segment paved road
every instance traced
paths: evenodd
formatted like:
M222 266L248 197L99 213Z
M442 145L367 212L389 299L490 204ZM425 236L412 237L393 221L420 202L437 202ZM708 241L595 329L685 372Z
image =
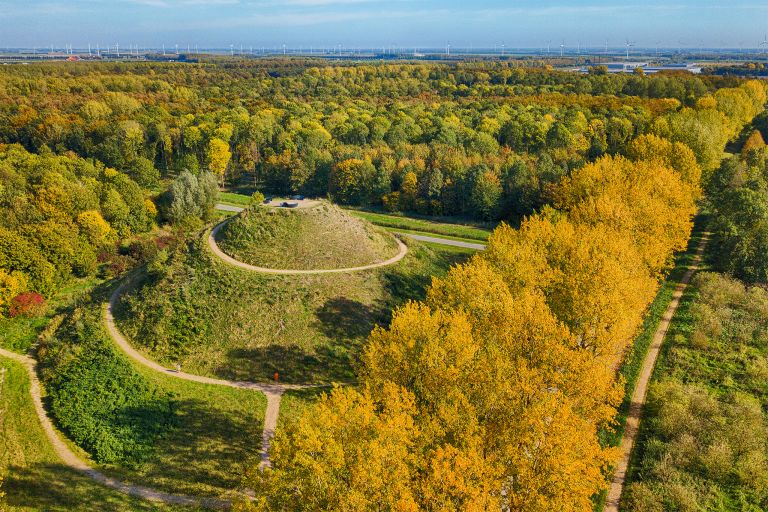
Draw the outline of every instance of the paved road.
M125 494L156 502L161 502L174 505L195 506L201 505L207 508L226 509L230 507L229 501L212 498L195 498L183 495L172 494L145 487L128 484L109 477L100 472L78 457L57 434L55 429L43 406L41 395L41 386L37 376L37 361L31 357L17 354L0 348L0 355L13 360L23 365L27 371L30 383L30 394L40 423L56 453L66 466L84 474L101 484Z
M618 512L632 450L638 434L640 422L646 398L649 383L658 356L673 317L679 305L683 294L693 275L697 270L708 240L705 235L699 244L693 262L674 291L673 297L656 330L651 345L645 358L631 400L629 412L626 420L624 434L620 447L621 458L616 465L603 512Z
M471 249L479 250L483 250L487 247L483 244L466 242L455 240L424 235L420 235L408 233L398 233L415 240L425 242Z
M422 235L407 233L403 233L395 231L399 234L415 240L420 241L444 245L479 250L483 250L487 247L483 244L466 242L438 237L429 235ZM216 209L229 212L240 212L244 210L244 208L236 206L228 205L220 203L216 205Z

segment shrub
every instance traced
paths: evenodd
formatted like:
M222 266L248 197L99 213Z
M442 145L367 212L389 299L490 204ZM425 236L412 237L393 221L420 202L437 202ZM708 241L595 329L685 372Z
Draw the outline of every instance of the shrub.
M9 309L9 316L13 318L19 316L33 317L41 315L45 312L46 304L45 299L38 293L31 291L27 291L15 296L11 301Z
M42 341L39 353L43 369L42 376L50 398L51 410L59 426L100 464L120 463L130 466L140 463L151 451L155 439L173 426L175 417L173 401L133 369L130 363L114 349L101 329L98 310L84 310L80 308L74 311L52 335Z

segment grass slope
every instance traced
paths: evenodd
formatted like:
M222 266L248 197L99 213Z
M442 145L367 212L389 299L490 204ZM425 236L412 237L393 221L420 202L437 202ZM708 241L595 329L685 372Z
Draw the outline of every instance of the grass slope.
M387 260L397 254L398 247L392 235L348 214L336 206L324 201L317 206L293 209L258 206L245 210L222 228L219 233L217 243L226 253L239 260L251 264L270 268L291 269L329 269L362 266Z
M148 275L124 296L115 313L119 328L148 356L170 366L179 361L186 371L227 379L269 381L277 371L284 382L354 382L356 360L363 342L374 325L388 322L392 308L407 300L421 298L433 275L444 274L451 264L467 259L467 252L446 250L409 241L409 255L396 264L370 271L339 274L285 276L261 274L238 269L224 263L210 253L202 240L198 240L185 250L172 254L163 272Z
M116 512L193 510L185 507L172 507L132 498L100 485L80 473L65 466L57 457L38 420L29 393L29 382L25 368L17 363L0 357L0 430L2 437L0 444L0 472L5 480L2 489L6 494L5 498L0 498L0 510L18 511L87 512L107 510Z

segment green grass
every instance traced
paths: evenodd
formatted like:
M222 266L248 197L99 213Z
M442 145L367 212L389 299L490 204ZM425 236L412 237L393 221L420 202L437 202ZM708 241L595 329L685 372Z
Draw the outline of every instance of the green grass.
M161 374L134 363L135 370L163 390L172 394L176 409L176 426L156 443L151 458L135 469L115 467L105 468L105 472L116 477L171 492L193 495L221 495L238 488L245 469L257 463L260 452L264 413L267 399L260 392L215 385L207 385L178 379Z
M407 229L403 229L387 227L382 227L385 229L393 233L410 234L414 235L431 236L438 238L457 241L475 244L484 244L487 242L474 239L464 238L442 234L437 234L414 230ZM430 241L425 243L431 243Z
M399 263L374 270L354 273L286 276L261 274L240 269L224 263L210 253L202 240L198 240L187 249L175 254L162 274L147 276L123 298L116 312L119 328L149 357L170 366L178 360L188 372L228 379L270 381L277 370L284 382L354 382L358 354L370 330L376 325L388 323L393 308L409 299L421 299L433 276L444 274L452 264L466 260L470 252L437 246L430 247L408 239L409 253Z
M392 235L362 220L348 214L330 203L320 201L319 205L303 208L289 209L259 206L244 211L224 226L218 234L218 243L223 251L241 261L251 264L270 268L311 270L316 269L329 269L362 266L384 261L398 254L398 245Z
M25 317L9 318L0 318L0 347L22 354L26 353L35 342L38 336L54 315L66 310L79 298L86 294L101 281L96 278L77 279L65 286L49 301L46 314L41 316L29 318Z
M400 215L388 214L357 210L348 210L351 214L364 219L376 225L397 230L416 232L424 234L431 234L455 238L467 241L475 241L486 242L493 229L489 228L449 222L445 217L435 220L411 217Z
M300 390L291 390L286 392L281 399L280 414L278 420L278 429L293 421L297 420L306 408L317 402L323 394L330 394L331 388L312 388Z
M4 476L3 490L6 494L5 498L0 498L0 509L14 511L87 512L108 510L117 512L191 510L191 508L165 506L130 497L96 483L84 475L66 466L58 459L43 430L36 415L29 393L29 381L25 369L17 363L0 357L0 373L5 370L0 387L0 431L2 435L0 445L0 474Z
M644 360L658 326L672 299L673 293L688 268L693 262L698 245L701 241L703 220L699 219L689 242L687 250L677 255L675 259L675 265L667 278L663 283L648 310L641 330L619 371L619 375L625 380L624 394L615 419L615 426L612 430L605 429L600 432L601 445L606 446L619 446L623 436L632 395ZM606 491L595 498L595 511L601 511L605 505Z
M238 206L246 207L250 205L251 197L246 195L236 193L226 192L219 192L218 201L220 203Z

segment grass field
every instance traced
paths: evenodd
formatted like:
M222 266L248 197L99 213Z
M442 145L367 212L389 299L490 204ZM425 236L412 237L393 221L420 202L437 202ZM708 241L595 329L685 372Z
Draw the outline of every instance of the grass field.
M442 246L429 247L409 240L409 254L399 263L371 271L337 274L286 276L261 274L242 270L223 263L209 252L200 239L187 250L175 255L162 275L147 276L121 302L115 313L119 327L149 357L170 366L179 361L186 371L227 379L269 381L277 371L284 382L354 382L356 360L361 346L373 326L388 322L392 308L409 299L420 299L433 276L445 273L452 264L467 259L467 251L444 250Z
M0 498L0 510L20 511L81 512L108 511L122 512L143 511L163 511L192 510L191 508L165 506L129 497L96 483L82 474L63 465L54 452L37 418L29 393L29 382L25 369L17 363L0 357L0 374L5 370L0 385L0 430L2 434L0 445L0 472L5 478L2 489L6 494L5 498Z
M432 234L447 237L454 239L476 242L486 242L493 229L489 228L448 222L444 219L434 220L390 214L379 213L357 210L348 210L351 214L368 221L375 225L400 231L424 234Z
M246 207L250 205L251 197L246 195L236 193L228 192L219 192L218 202L231 205L237 206Z
M343 268L368 265L384 261L396 255L399 249L395 239L391 234L351 215L330 203L322 201L317 205L305 208L289 209L269 207L257 207L244 211L224 226L218 234L217 241L222 250L236 259L251 264L270 268L307 270Z

